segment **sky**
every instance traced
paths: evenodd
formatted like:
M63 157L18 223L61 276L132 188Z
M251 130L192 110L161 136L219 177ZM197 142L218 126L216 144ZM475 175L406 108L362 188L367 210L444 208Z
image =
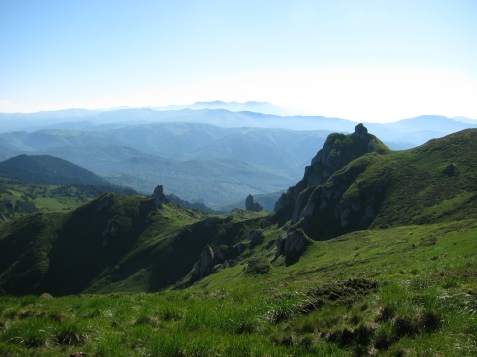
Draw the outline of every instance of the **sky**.
M385 0L282 1L278 0L230 1L208 0L196 1L48 0L0 0L0 112L30 112L71 108L105 108L121 106L158 106L191 104L197 101L267 101L277 105L299 109L319 115L371 122L385 122L422 115L464 116L477 120L477 0Z

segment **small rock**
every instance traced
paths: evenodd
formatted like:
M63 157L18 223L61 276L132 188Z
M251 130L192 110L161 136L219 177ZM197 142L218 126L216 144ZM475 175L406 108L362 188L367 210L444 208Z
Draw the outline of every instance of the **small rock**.
M211 271L211 274L217 273L218 272L224 270L224 266L222 264L218 264L214 266Z
M245 251L246 246L245 248L245 246L242 242L240 242L234 246L234 248L239 256L241 254Z
M454 175L455 168L453 164L449 164L440 172L450 177Z
M261 231L257 230L251 230L248 235L248 240L250 241L252 245L257 245L263 242L264 238L263 234Z

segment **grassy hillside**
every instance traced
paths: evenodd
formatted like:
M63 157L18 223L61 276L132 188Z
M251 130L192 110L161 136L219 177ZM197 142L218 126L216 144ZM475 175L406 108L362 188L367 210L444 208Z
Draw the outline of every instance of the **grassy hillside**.
M22 181L3 177L0 177L0 212L3 221L13 219L36 212L44 212L70 210L78 207L88 201L97 197L104 192L112 192L117 194L126 195L135 194L133 190L116 186L84 185L65 185L61 186L53 185L40 185L28 184Z
M23 154L4 161L0 163L0 175L12 177L31 183L40 184L51 184L55 185L68 184L80 184L107 185L108 182L96 175L92 172L70 162L59 158L47 155L27 155Z
M477 182L475 178L476 159L472 153L477 150L477 130L470 129L439 139L433 140L426 144L411 150L382 155L375 153L365 155L338 171L322 186L309 187L302 193L309 195L308 202L318 202L321 209L306 217L302 217L296 226L301 226L313 239L325 239L352 231L369 228L381 228L449 221L474 217L477 206L476 199ZM335 196L328 199L330 192Z
M353 356L359 355L392 356L469 356L477 353L475 342L476 323L474 318L477 290L475 275L477 270L476 247L477 221L465 220L455 223L443 223L424 226L412 226L373 231L362 231L312 245L296 264L289 266L276 260L268 273L249 275L242 273L246 265L239 265L209 276L189 289L155 294L132 293L70 296L50 299L29 296L18 298L0 297L0 352L7 356L34 355L38 356L65 355L79 351L96 356L139 356L150 354L160 356L212 356L217 354L231 356ZM257 249L267 256L273 256L273 250Z
M205 245L232 245L246 238L249 229L258 227L264 213L229 214L223 217L210 217L205 213L186 209L172 204L164 205L159 210L153 198L137 196L119 196L112 194L104 194L69 213L38 213L20 218L0 225L0 286L9 294L39 293L44 290L59 295L87 292L132 291L153 291L164 288L178 281L191 271Z
M466 130L404 152L391 152L374 137L364 135L361 127L355 136L331 136L323 148L317 171L307 168L301 189L291 210L286 206L273 214L235 210L229 214L217 216L157 202L154 198L106 194L69 212L37 213L0 225L0 290L9 296L0 298L0 353L11 356L68 354L80 351L96 356L339 356L469 356L477 354L475 311L477 307L477 224L475 192L477 130ZM360 154L348 150L348 144L360 146ZM43 293L53 294L54 299L36 297ZM224 257L216 266L215 255ZM351 158L344 164L340 158Z

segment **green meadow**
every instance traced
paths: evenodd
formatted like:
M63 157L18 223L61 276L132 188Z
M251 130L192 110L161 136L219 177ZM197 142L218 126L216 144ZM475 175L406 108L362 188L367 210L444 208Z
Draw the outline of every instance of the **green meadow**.
M8 356L56 356L82 352L89 356L397 356L468 356L477 354L477 278L477 220L465 220L457 222L356 232L327 241L315 242L294 265L287 265L283 258L273 259L270 268L247 273L248 266L244 263L209 276L187 289L144 293L83 294L51 298L47 296L0 297L0 354ZM265 249L265 244L254 249L266 258L272 256L273 248Z

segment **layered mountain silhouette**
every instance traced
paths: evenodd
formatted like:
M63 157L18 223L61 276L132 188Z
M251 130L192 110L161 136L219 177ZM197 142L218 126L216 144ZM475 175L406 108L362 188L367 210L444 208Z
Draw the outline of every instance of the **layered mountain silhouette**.
M48 291L58 295L85 292L134 291L156 291L177 284L184 286L202 277L219 261L222 267L232 264L235 259L245 259L253 253L256 246L277 247L276 256L299 253L316 240L325 240L350 232L366 229L377 230L397 226L449 222L475 217L477 184L475 179L477 130L469 129L427 143L411 150L396 152L391 151L362 125L357 125L352 134L330 134L320 150L305 170L303 178L280 198L273 213L236 210L228 215L214 216L180 207L172 203L158 203L156 197L103 195L71 212L63 213L37 213L0 225L0 286L7 294L27 294ZM263 237L278 234L278 238L267 243Z

